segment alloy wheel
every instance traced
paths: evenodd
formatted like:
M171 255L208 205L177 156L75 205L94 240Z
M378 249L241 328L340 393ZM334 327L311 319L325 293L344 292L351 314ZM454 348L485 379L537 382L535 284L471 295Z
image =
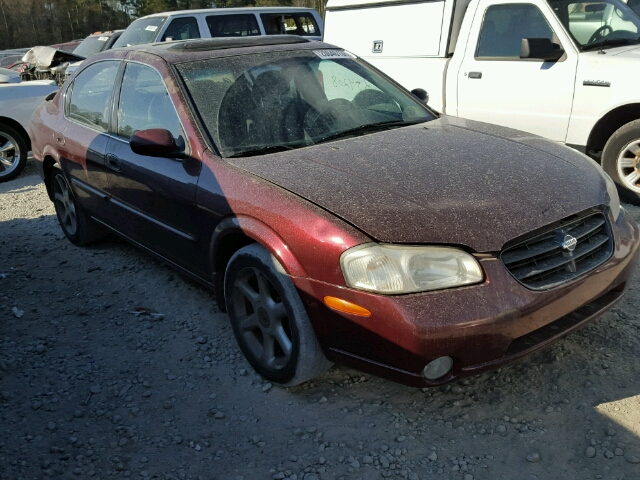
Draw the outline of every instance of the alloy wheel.
M59 220L61 225L66 231L71 236L75 235L77 230L77 213L74 199L67 182L61 173L55 176L53 184L54 194L54 200Z
M640 193L640 139L636 139L625 146L621 151L618 157L617 166L618 174L625 187L637 193Z
M253 357L265 368L276 371L284 369L291 359L293 349L292 336L287 310L275 287L263 272L256 268L246 267L239 271L234 283L232 300L236 314L238 330L245 345Z
M5 132L0 132L0 176L4 176L9 174L17 168L19 164L21 153L18 143L12 136Z

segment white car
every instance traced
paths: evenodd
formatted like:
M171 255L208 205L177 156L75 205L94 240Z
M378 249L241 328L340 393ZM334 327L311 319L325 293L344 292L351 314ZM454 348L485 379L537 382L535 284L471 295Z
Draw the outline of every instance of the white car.
M54 80L36 80L22 83L20 75L12 70L0 68L0 182L8 181L16 177L23 169L26 163L28 152L31 148L31 142L28 134L30 119L39 104L49 95L56 92L58 88Z

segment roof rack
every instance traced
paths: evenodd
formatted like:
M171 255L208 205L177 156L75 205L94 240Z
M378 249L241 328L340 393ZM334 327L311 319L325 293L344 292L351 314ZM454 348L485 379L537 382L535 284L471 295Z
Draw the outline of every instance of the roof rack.
M220 50L225 49L263 46L308 43L310 40L294 35L278 35L268 36L260 35L262 36L242 37L215 38L192 40L177 43L168 48L172 50L195 51Z

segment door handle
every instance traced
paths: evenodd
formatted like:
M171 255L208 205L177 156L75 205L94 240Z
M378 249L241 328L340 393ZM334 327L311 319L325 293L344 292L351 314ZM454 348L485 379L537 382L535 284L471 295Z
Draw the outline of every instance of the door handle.
M60 132L55 132L55 138L58 144L59 144L62 146L66 145L65 144L65 139L64 135Z
M468 77L471 79L481 79L482 77L482 72L469 72Z
M112 154L108 154L107 153L106 158L107 167L114 171L119 172L121 169L121 164L120 159L116 156Z

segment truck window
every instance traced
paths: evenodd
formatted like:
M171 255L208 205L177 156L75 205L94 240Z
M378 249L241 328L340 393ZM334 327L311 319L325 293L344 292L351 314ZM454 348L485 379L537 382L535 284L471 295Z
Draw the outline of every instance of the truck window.
M303 36L321 36L319 30L312 16L307 14L300 13L288 14L269 13L260 15L267 35L293 34Z
M116 41L112 48L126 47L126 46L142 44L154 42L160 30L163 26L168 17L152 17L142 18L131 23Z
M232 15L213 15L206 17L207 24L210 31L211 37L226 37L249 36L261 35L256 17L252 14L234 14Z
M640 30L640 20L630 7L634 4L631 0L627 6L618 0L609 0L578 2L570 0L547 0L556 15L582 49L606 48L628 44L637 44L640 40L639 36Z
M183 40L200 38L200 33L198 27L197 21L195 17L184 17L180 18L177 18L172 21L163 35L161 41L172 40Z
M511 4L509 5L498 5L490 6L486 11L481 30L475 58L519 58L522 38L548 38L554 43L554 33L541 12L534 4Z

